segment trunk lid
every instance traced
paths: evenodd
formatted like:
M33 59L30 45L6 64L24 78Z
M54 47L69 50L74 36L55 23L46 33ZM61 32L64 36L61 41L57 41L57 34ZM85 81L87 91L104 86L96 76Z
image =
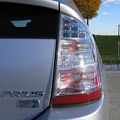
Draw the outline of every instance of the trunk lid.
M12 120L31 119L39 114L49 107L51 95L52 86L53 82L53 77L55 57L56 42L57 38L58 24L58 20L59 14L57 10L55 10L57 4L53 4L55 9L49 9L53 7L52 6L53 1L48 1L50 8L47 8L47 1L40 1L40 6L36 6L21 4L2 2L0 2L0 12L1 16L0 23L0 77L0 119L5 120ZM41 7L43 2L46 7Z
M15 119L19 116L20 120L22 117L22 119L26 118L30 115L33 116L40 113L41 112L46 109L49 105L50 100L52 83L53 79L54 58L55 48L55 40L53 39L23 39L1 39L0 42L0 102L1 100L0 105L1 110L0 115L1 113L0 118L5 119Z

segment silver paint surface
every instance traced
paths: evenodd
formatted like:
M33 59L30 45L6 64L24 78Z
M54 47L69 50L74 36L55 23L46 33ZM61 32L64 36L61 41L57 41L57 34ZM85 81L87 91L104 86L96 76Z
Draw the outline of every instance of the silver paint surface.
M55 50L55 40L53 39L0 39L0 88L1 94L5 97L0 97L0 119L6 120L11 119L15 119L20 120L24 118L26 118L35 114L38 114L48 107L49 105L51 94L52 77L53 73L54 54ZM24 100L24 99L29 101L35 99L40 101L40 105L38 108L32 109L28 109L27 107L23 109L17 108L16 103L19 100ZM33 97L32 95L30 95L32 91L34 92L37 91L43 91L44 95L40 96L34 93L33 93ZM22 96L22 92L20 95L20 91L24 91L24 93ZM25 91L27 91L29 97L27 97ZM15 97L18 96L20 97Z

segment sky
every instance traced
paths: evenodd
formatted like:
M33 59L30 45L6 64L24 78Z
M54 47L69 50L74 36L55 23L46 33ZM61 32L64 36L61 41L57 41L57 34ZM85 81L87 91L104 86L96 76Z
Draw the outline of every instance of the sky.
M120 0L102 0L102 3L98 11L98 16L93 18L89 21L89 27L92 33L92 34L101 35L118 35L118 27L120 24Z

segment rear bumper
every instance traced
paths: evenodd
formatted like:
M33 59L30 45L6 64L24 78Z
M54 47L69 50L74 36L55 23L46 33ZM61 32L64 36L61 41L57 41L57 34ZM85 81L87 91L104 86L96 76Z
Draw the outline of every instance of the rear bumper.
M47 110L44 114L41 115L43 116L38 116L40 117L36 119L39 120L109 120L108 115L108 111L107 107L108 108L106 99L105 98L103 94L102 97L97 101L91 104L86 105L82 106L77 105L79 106L77 106L57 108L51 108Z

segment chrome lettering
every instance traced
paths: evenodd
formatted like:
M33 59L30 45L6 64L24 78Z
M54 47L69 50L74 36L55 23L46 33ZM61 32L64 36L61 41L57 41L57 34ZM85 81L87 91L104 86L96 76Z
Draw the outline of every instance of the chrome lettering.
M0 91L0 97L41 97L45 94L44 93L43 91L29 91L31 92L25 91Z

